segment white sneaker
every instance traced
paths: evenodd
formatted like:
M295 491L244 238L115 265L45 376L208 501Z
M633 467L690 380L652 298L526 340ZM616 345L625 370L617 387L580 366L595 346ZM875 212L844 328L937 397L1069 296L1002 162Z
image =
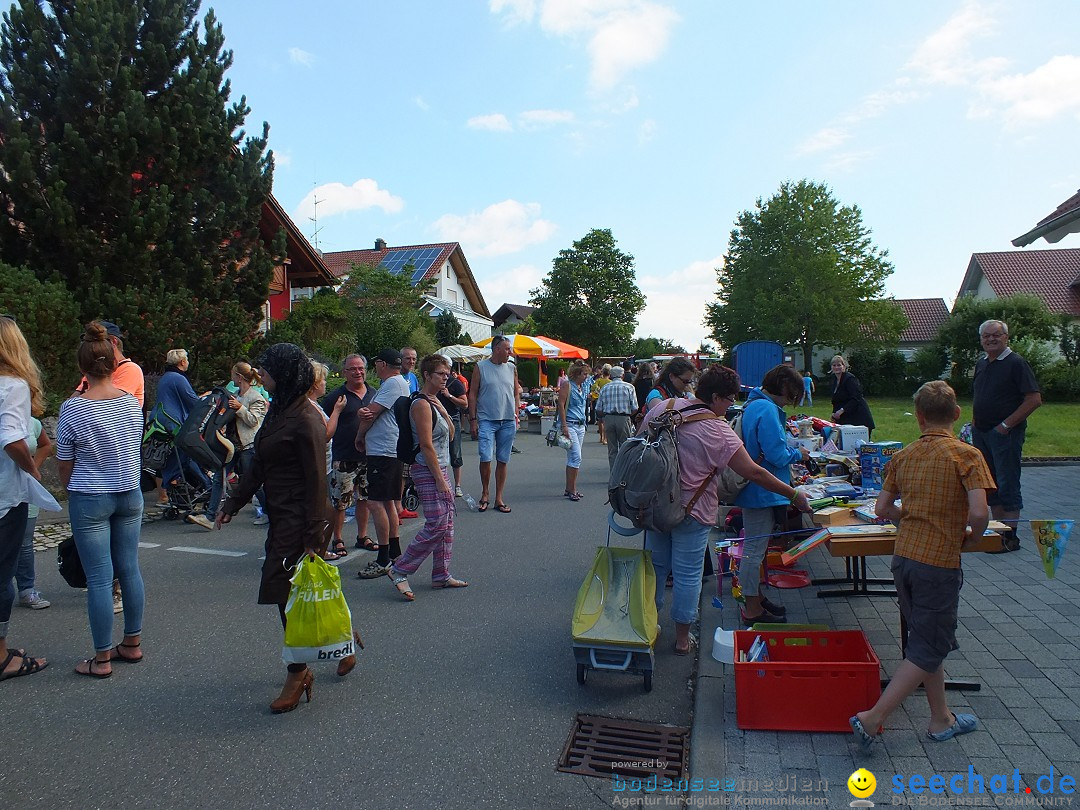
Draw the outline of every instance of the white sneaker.
M455 496L458 497L463 497L463 491L461 487L457 486L455 490Z
M122 595L120 592L114 591L113 596L113 610L114 614L119 614L123 612L123 606Z
M253 525L260 526L264 525L268 525L269 521L268 516L264 513L257 516L253 521Z
M20 606L36 610L48 608L51 603L42 596L37 590L31 589L20 594L19 599Z
M203 514L194 514L194 513L186 516L185 520L186 522L200 526L207 530L214 530L214 524L208 517Z

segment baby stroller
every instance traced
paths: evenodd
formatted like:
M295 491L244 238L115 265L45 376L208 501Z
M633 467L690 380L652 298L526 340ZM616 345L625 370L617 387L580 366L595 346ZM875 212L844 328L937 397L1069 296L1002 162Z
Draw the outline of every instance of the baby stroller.
M405 465L403 476L402 498L401 501L403 509L413 512L418 512L420 505L420 499L417 490L409 472L409 466Z
M228 407L229 392L215 387L190 413L182 424L158 404L153 411L143 441L143 472L162 477L169 504L163 514L164 519L173 520L204 509L210 497L210 482L205 470L219 474L224 466L232 460L236 445L226 437L226 429L235 420L235 412Z

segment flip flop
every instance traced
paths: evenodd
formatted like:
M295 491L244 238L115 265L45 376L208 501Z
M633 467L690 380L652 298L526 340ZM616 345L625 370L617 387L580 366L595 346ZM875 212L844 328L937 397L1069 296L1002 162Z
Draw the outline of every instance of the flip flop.
M495 504L495 510L501 513L510 513L511 509L509 505L503 504Z
M483 512L487 511L489 504L489 500L479 500L478 505L477 512Z
M940 732L932 732L927 729L926 737L934 741L941 742L957 736L975 731L978 725L977 719L973 714L954 713L955 722L952 726Z
M448 579L437 582L432 582L432 589L463 588L468 587L469 583L466 581L456 579L450 576Z
M680 650L677 646L673 647L673 650L676 655L685 656L698 647L698 640L696 636L692 634L689 634L688 639L688 645L686 650Z

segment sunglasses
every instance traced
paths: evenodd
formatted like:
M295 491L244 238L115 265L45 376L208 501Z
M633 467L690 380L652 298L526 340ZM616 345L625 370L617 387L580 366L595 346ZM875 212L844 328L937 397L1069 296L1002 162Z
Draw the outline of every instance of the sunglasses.
M5 313L0 314L0 318L10 319L13 323L17 323L17 319L15 315Z

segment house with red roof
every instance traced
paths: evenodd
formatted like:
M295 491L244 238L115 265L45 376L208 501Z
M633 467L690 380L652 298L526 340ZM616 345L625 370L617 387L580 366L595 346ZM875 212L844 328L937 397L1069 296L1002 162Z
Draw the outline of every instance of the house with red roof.
M949 316L949 310L943 298L920 298L916 299L896 299L896 303L900 305L909 323L899 337L898 349L909 361L918 349L927 346L935 340L941 327Z
M1080 248L973 253L957 297L973 295L979 298L1003 298L1021 292L1034 294L1041 298L1052 313L1068 315L1080 319Z
M1069 234L1080 233L1080 189L1078 192L1063 202L1052 212L1037 223L1034 228L1013 240L1012 244L1017 247L1025 247L1042 237L1049 243L1056 243Z
M263 204L260 222L260 236L270 245L281 230L286 232L286 255L282 262L275 266L269 288L267 301L264 306L262 330L268 330L273 320L281 320L291 312L293 301L312 296L317 288L337 285L337 280L325 263L320 253L313 247L271 193Z
M339 284L347 278L354 264L380 266L397 275L409 271L414 286L424 281L434 281L432 291L424 296L424 305L420 310L435 319L444 312L451 312L461 325L461 330L477 341L485 339L492 335L493 323L490 312L459 243L455 242L391 247L382 239L376 239L373 249L330 252L323 255L323 259Z

